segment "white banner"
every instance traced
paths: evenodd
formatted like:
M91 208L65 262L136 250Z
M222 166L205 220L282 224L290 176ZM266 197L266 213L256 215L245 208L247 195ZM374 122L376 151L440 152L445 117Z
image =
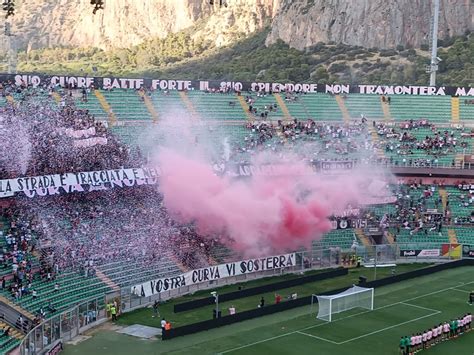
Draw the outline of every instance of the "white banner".
M28 197L51 195L63 193L82 192L87 188L91 190L101 190L116 186L120 187L155 183L160 174L158 169L152 168L129 168L127 169L118 169L86 172L72 173L49 175L0 180L0 197L10 196L18 192L24 192Z
M338 84L299 83L277 82L245 82L237 81L193 80L137 78L109 77L66 76L48 75L14 74L0 74L0 82L11 80L18 85L28 84L34 87L44 85L52 87L59 86L66 87L70 85L76 88L88 88L92 86L102 89L130 89L137 90L143 87L164 90L186 90L233 89L237 91L245 91L249 90L271 92L293 92L343 94L354 93L376 95L429 95L469 97L474 96L474 87L452 87L442 86L436 87L408 85L360 85Z
M394 203L398 200L396 196L365 196L361 199L360 203L366 205L374 205L389 204Z
M89 127L91 128L80 130L75 130L70 128L66 129L64 129L64 134L69 137L78 139L81 138L86 138L90 137L95 136L96 132L96 131L95 127Z
M295 266L296 260L296 253L252 259L230 263L217 265L190 271L174 277L163 278L151 280L147 282L135 285L131 287L131 293L145 298L146 297L163 292L168 291L195 284L222 279L229 277L257 272Z
M405 257L439 257L440 255L440 250L438 249L424 249L420 250L411 249L407 250L400 250L400 256Z
M422 249L418 255L418 257L439 257L440 255L440 250L438 249Z
M91 138L75 140L74 141L74 147L79 148L91 147L97 145L106 145L108 141L106 137L93 137Z

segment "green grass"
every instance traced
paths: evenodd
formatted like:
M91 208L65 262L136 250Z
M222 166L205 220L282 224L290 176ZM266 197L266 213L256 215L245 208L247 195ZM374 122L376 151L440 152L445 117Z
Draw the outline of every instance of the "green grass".
M316 354L398 354L398 341L401 336L421 331L442 321L447 320L473 310L467 303L468 292L474 287L473 267L462 267L376 289L375 294L375 311L356 309L336 315L332 323L323 322L309 315L310 307L306 306L248 321L167 341L153 340L143 340L109 331L93 331L91 338L75 346L66 345L64 355L81 354L184 354ZM473 354L474 331L450 341L443 343L423 352L427 354L452 354L462 355Z
M374 277L374 273L373 269L364 268L356 269L350 269L348 275L333 278L321 281L317 281L277 291L283 298L297 291L299 297L308 296L315 293L343 287L357 283L359 276L364 275L371 281ZM210 289L188 297L179 298L163 304L159 309L160 314L172 323L174 327L180 326L212 318L212 312L215 306L211 305L184 312L174 313L173 308L175 304L190 300L209 296ZM233 304L238 312L256 308L259 303L261 297L263 296L268 304L273 304L275 292L270 292L253 296L220 303L220 308L223 312L223 314L227 314L227 309ZM137 323L149 326L160 327L160 319L151 317L153 311L149 308L144 308L124 314L119 320L117 324L126 325L137 324ZM297 277L297 275L285 275L287 276L276 278L264 279L245 284L245 287L248 288ZM404 264L396 266L396 273L403 273L431 265L429 264ZM384 277L391 276L392 270L391 266L386 268L378 268L377 273L377 278L379 279ZM215 289L221 294L238 290L238 284Z

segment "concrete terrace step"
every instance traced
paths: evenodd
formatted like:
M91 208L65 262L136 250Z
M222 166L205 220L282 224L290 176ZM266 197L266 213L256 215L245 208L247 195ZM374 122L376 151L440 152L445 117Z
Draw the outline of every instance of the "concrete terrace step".
M19 330L2 321L0 321L0 328L3 329L10 327L11 328L10 331L9 335L14 338L21 340L24 336Z

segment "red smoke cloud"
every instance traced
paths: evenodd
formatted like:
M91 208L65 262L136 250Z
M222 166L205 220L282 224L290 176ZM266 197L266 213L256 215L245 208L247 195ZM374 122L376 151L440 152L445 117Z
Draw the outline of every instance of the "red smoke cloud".
M348 204L356 205L362 196L359 185L361 180L353 172L350 177L328 177L315 175L310 168L301 163L288 165L285 175L276 177L254 177L247 179L238 179L216 176L209 164L198 159L193 159L168 149L162 149L158 156L158 162L162 174L159 187L164 197L164 204L171 214L182 223L194 222L199 232L205 234L222 235L221 241L230 247L250 256L255 256L296 249L302 246L310 246L312 240L317 240L332 228L328 218L332 213L344 210Z

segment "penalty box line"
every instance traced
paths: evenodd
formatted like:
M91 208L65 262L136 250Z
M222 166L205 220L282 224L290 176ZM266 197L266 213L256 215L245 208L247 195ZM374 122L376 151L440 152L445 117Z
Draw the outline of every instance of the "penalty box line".
M329 324L328 322L319 324L307 327L294 331L268 338L255 342L244 345L234 348L229 349L216 354L225 354L252 346L284 337L292 334L296 334L305 330L316 328L322 326ZM405 300L380 307L373 309L376 310L387 308L399 304L407 302L421 298L429 296L443 292L454 289L457 287L474 283L474 281L466 283L461 283L463 284L435 291L425 294L410 298ZM365 311L337 319L331 323L351 318L360 315L372 312L372 310L368 310L370 311ZM433 316L431 314L423 317ZM440 312L439 310L435 312Z
M337 342L310 334L300 331L296 331L296 333L314 338L337 345L341 345L350 342L382 332L403 325L413 322L439 314L442 311L437 311L424 316L423 316L413 319L400 323L387 327L380 329L376 331L361 335L362 336L355 337L341 342Z
M442 313L441 311L437 311L432 313L403 322L375 331L356 337L338 343L338 345L341 345L347 343L366 337L379 333L407 324L426 318Z
M421 306L408 303L404 302L400 302L400 304L401 304L417 308L430 311L433 312L438 312L440 313L441 311L434 309Z
M400 304L417 308L430 311L431 313L423 316L400 323L390 326L356 337L340 342L336 342L329 339L324 338L300 331L297 331L298 334L306 335L307 336L331 343L335 345L340 345L356 340L369 336L403 325L413 322L442 313L441 311L429 308L424 307L403 302L400 302Z

